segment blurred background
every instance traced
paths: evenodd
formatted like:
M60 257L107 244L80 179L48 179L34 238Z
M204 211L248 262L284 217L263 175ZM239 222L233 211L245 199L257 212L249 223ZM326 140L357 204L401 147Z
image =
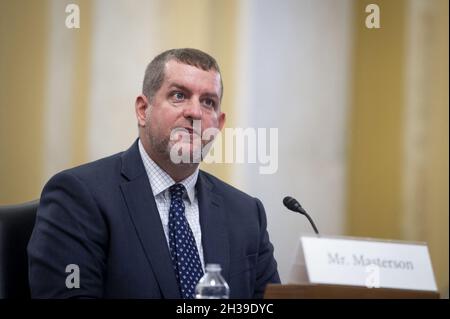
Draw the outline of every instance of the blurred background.
M210 53L218 60L224 79L225 95L222 108L227 114L227 127L278 128L278 171L271 175L259 175L259 164L202 164L203 168L263 201L268 215L268 226L282 280L287 280L300 235L312 232L307 220L286 210L282 204L283 196L290 195L296 197L313 218L322 234L368 237L427 242L440 292L448 297L449 269L449 69L448 0L242 0L0 0L0 205L18 203L38 198L45 182L56 172L127 149L138 136L133 102L139 93L146 65L157 54L172 47L195 47ZM66 29L66 6L71 3L79 5L81 21L79 29ZM366 29L366 5L376 3L380 9L380 29Z

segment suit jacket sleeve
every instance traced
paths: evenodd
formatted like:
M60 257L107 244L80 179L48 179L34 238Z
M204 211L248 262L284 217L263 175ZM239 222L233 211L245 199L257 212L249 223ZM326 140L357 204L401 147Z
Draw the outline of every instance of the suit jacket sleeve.
M269 236L267 230L267 223L266 214L263 205L257 198L256 201L259 214L261 231L260 246L258 257L256 279L256 283L255 287L254 298L263 298L264 292L267 284L272 283L280 283L279 275L277 269L277 264L275 260L273 255L274 249L269 239Z
M62 172L51 179L44 188L37 214L36 223L28 246L29 268L29 279L32 298L61 298L78 297L95 298L102 297L107 244L107 229L106 224L91 192L82 180L69 172ZM79 288L72 288L76 281L76 271L67 269L68 265L75 265L79 270ZM66 279L69 283L69 289L66 284Z

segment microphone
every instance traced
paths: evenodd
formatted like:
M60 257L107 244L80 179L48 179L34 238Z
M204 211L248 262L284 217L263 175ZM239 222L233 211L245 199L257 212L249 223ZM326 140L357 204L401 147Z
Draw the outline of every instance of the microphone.
M319 233L313 221L306 211L303 208L297 200L289 196L286 196L283 200L283 205L284 203L285 207L292 211L297 212L305 216L306 216L313 228L316 234L319 235Z

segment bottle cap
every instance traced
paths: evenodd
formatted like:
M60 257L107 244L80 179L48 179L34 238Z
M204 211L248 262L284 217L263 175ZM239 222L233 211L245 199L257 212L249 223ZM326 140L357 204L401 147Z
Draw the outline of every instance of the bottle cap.
M221 265L219 264L207 264L206 267L206 271L221 271Z

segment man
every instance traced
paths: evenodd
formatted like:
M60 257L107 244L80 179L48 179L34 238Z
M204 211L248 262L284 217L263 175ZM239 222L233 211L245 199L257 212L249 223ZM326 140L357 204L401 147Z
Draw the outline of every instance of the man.
M197 143L206 129L222 129L226 117L220 108L223 90L220 70L215 60L204 52L193 49L177 49L163 52L148 65L145 75L142 94L137 97L135 107L139 130L139 138L127 151L56 174L45 186L41 198L34 230L28 247L31 296L39 298L91 297L96 298L193 298L195 286L203 274L206 263L216 263L222 265L222 274L230 287L230 298L262 298L266 284L279 282L277 266L267 232L265 211L260 201L241 192L198 168L202 151L211 141L207 139ZM179 154L189 154L190 161L176 159Z

